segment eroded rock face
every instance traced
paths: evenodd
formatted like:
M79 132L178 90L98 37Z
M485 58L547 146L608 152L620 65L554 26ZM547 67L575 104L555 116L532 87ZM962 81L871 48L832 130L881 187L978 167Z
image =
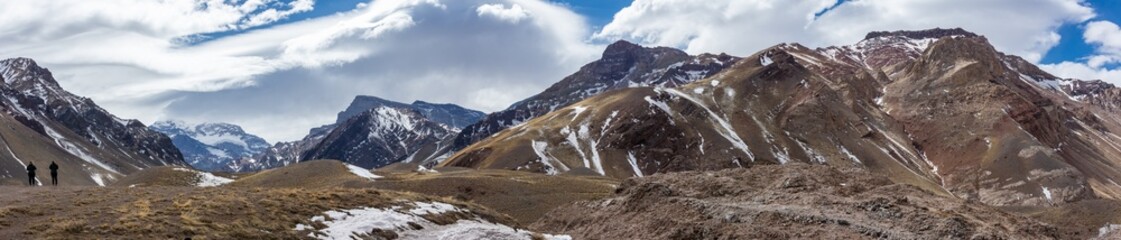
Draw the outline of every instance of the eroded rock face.
M581 202L557 208L532 225L531 229L569 234L578 239L831 239L977 239L1045 239L1066 238L1055 227L1033 220L1004 213L978 203L932 194L908 185L896 184L865 170L801 164L781 166L767 165L710 172L679 172L629 179L620 186L615 197L595 201Z

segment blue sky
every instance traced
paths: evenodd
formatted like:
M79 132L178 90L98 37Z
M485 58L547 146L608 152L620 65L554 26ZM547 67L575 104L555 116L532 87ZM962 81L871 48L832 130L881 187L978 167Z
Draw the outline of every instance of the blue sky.
M265 25L252 28L201 34L199 39L189 43L197 44L258 29L300 21L354 10L358 4L370 2L368 0L322 0L314 2L314 10L291 15L287 18ZM552 0L552 2L558 3L566 6L585 17L588 23L593 29L597 29L610 22L615 13L631 4L632 0Z
M134 0L0 1L0 58L30 57L49 69L67 90L90 98L116 115L149 123L160 120L234 123L273 142L303 138L308 129L328 123L357 95L371 95L402 102L423 101L453 103L483 111L495 111L539 92L597 58L608 43L621 39L644 45L676 47L692 54L722 52L743 57L776 44L794 42L813 47L855 44L871 31L960 27L986 36L998 50L1025 58L1059 77L1104 80L1121 85L1121 26L1121 0L796 0L270 0L190 0L168 1ZM1092 40L1082 38L1088 31L1096 34Z
M620 10L630 5L632 1L630 0L557 0L554 2L562 3L570 6L572 10L585 16L588 20L589 24L595 27L601 27L611 21L613 16Z
M1059 33L1062 38L1059 44L1048 52L1040 62L1046 64L1052 64L1064 61L1077 61L1082 58L1091 55L1094 51L1094 47L1084 42L1082 35L1086 24L1067 24L1060 28ZM1117 23L1121 23L1121 1L1115 0L1091 0L1087 2L1096 10L1097 15L1094 20L1105 20Z
M1066 61L1080 61L1094 53L1095 47L1085 42L1082 37L1085 27L1085 23L1079 24L1064 24L1058 31L1061 37L1059 44L1047 52L1039 62L1045 64L1054 64ZM354 10L358 4L369 2L367 0L331 0L315 2L315 8L311 11L298 13L270 24L252 28L201 34L201 38L191 44L197 44L258 29L301 21ZM586 18L590 28L597 30L611 22L615 14L631 4L633 0L551 0L552 2L561 4ZM1105 20L1115 22L1121 22L1121 1L1115 0L1089 0L1085 1L1096 10L1097 15L1093 20ZM819 15L843 3L845 0L839 0L831 7L816 14ZM1116 64L1106 65L1115 68Z

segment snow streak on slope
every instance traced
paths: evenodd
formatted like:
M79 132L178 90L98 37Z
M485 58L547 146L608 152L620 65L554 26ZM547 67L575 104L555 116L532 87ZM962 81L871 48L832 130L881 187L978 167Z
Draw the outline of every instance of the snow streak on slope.
M716 128L718 133L729 141L737 148L746 154L750 161L754 161L755 157L750 151L746 143L740 138L727 119L719 115L713 111L701 101L687 94L671 88L669 89L664 89L665 91L683 98L703 108L709 115L713 122L717 123Z
M591 165L586 155L580 148L579 140L575 132L571 131L570 127L566 127L561 129L560 133L566 137L567 144L571 145L574 149L580 156L583 161L583 165L587 168L591 168Z
M557 160L553 157L548 156L551 154L546 151L548 147L548 143L544 141L532 141L531 145L536 155L540 158L540 162L546 166L545 170L547 175L555 175L561 172L566 172L570 170L564 163ZM554 162L558 164L560 168L559 169L557 165L553 165Z
M85 161L96 165L114 173L121 174L116 169L88 154L84 151L79 146L72 143L59 133L47 126L44 126L44 129L51 139L52 138L58 146L75 156L76 156Z
M641 170L638 166L637 161L635 157L632 152L628 152L628 161L634 172L636 176L640 177L644 177L644 175Z
M672 125L676 125L676 124L673 119L673 113L671 108L664 102L658 101L651 98L651 96L645 96L644 100L655 107L666 113L671 124Z
M602 175L606 174L605 173L602 164L602 160L600 157L598 150L598 141L592 138L589 133L589 127L587 123L585 123L580 126L578 133L581 139L587 139L589 143L589 147L591 154L591 159L592 166L594 170Z
M855 163L862 164L862 163L859 158L854 155L846 148L842 145L838 145L838 146L840 149L841 153L842 153L851 160L855 162Z

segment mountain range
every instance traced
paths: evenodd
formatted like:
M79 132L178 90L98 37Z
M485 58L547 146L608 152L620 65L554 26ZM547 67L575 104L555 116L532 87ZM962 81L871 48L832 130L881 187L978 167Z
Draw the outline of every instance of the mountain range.
M810 48L796 43L779 44L739 58L725 54L690 54L667 47L644 47L621 40L609 45L599 58L541 92L490 115L452 104L408 103L358 95L335 121L310 130L302 140L271 144L234 124L161 121L148 127L136 120L119 119L89 99L64 91L49 71L26 57L0 61L0 185L25 185L24 170L31 162L39 166L41 177L50 161L61 165L61 185L114 187L50 189L0 186L0 236L87 236L88 237L210 235L216 237L435 236L447 232L484 234L466 238L483 238L497 228L518 239L568 239L539 232L568 234L577 238L980 238L981 239L1105 238L1121 236L1121 88L1101 80L1060 79L1024 59L998 51L986 37L962 29L870 32L862 40L847 45ZM231 213L284 210L270 219L239 213L231 225L217 225ZM72 204L58 213L36 211L45 207ZM110 221L59 218L76 213ZM53 193L47 201L29 201Z
M439 158L433 154L451 145L444 140L459 132L461 128L477 121L486 114L451 104L440 104L417 101L410 104L401 103L370 96L357 96L346 109L338 113L335 123L311 129L308 135L300 140L288 142L280 142L248 160L259 164L247 170L257 170L283 166L301 161L320 159L335 159L366 168L375 168L403 161L408 162Z
M313 129L301 140L270 145L234 125L217 123L191 125L180 122L159 122L149 129L135 121L118 119L86 99L63 91L47 71L28 59L3 60L3 103L9 127L2 136L12 154L0 157L7 181L15 182L25 154L78 164L90 183L100 184L148 166L190 165L203 170L243 172L279 167L307 160L335 159L364 168L376 168L398 163L530 171L555 175L569 172L623 178L669 172L747 167L760 164L812 163L865 168L899 182L993 205L1040 205L1099 198L1115 199L1121 195L1121 169L1114 167L1121 157L1119 110L1119 88L1101 80L1059 79L1019 57L997 51L985 37L960 29L935 29L916 31L874 32L852 45L810 48L794 43L776 45L743 58L720 54L689 55L673 48L640 46L623 41L609 45L601 57L538 94L489 115L450 104L401 103L370 96L358 96L332 123ZM34 150L52 155L20 153Z
M711 54L690 55L681 50L665 47L648 48L625 41L619 41L607 46L601 58L580 68L577 72L562 79L542 92L511 105L507 109L489 114L479 122L469 125L455 137L453 145L446 154L456 151L510 127L520 125L532 119L592 96L613 90L647 86L676 87L717 74L740 59L724 54L715 55Z
M921 31L873 32L857 44L812 49L796 44L782 44L762 50L705 79L675 87L663 86L632 88L596 95L497 133L456 153L441 166L525 170L553 174L579 170L620 178L689 170L710 170L798 162L867 168L900 182L993 205L1042 205L1096 198L1118 199L1121 151L1114 85L1103 82L1056 78L1021 58L996 51L986 38L960 29L934 29Z
M58 83L48 69L40 67L35 61L27 58L14 58L0 61L0 111L0 140L4 149L0 152L0 182L7 184L27 184L25 166L35 164L41 170L39 176L47 176L47 165L55 161L60 167L60 184L75 185L106 185L118 178L146 168L158 166L186 166L183 156L167 136L151 130L138 121L118 118L100 107L91 100L65 91Z
M213 172L241 172L245 168L253 168L255 163L251 157L262 153L270 147L269 143L262 138L245 132L240 126L227 123L212 123L190 124L180 121L161 121L152 124L149 128L155 131L165 134L171 138L172 142L182 153L188 164L196 169Z

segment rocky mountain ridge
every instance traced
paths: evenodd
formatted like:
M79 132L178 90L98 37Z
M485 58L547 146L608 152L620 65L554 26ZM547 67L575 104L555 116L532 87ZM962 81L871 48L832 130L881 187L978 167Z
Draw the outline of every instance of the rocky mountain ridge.
M43 170L50 161L59 162L64 171L74 173L61 180L76 185L104 185L119 177L148 167L173 165L180 166L186 165L180 152L176 149L167 136L149 129L138 121L118 118L95 104L92 100L75 95L62 89L48 69L40 67L34 60L27 58L14 58L0 61L0 107L3 111L0 121L6 122L5 127L0 131L7 154L0 154L0 167L3 171L4 181L11 183L25 182L22 174L24 166L33 162Z
M209 123L191 124L180 121L161 121L152 124L149 128L167 135L171 138L173 143L184 155L185 160L196 169L213 172L239 172L245 169L255 168L255 162L250 158L261 153L270 147L267 141L255 135L247 133L239 126L227 123Z
M463 127L482 118L485 114L481 112L464 108L453 104L441 104L418 101L408 104L388 100L372 96L357 96L347 108L339 113L335 123L311 129L303 139L291 142L280 142L248 160L257 163L257 167L249 169L259 170L283 166L304 160L325 159L335 159L368 168L383 166L401 161L430 161L441 158L434 153L447 148L449 139Z
M466 127L454 140L453 150L458 150L507 128L521 124L531 119L595 95L613 90L637 87L657 86L664 87L677 87L713 75L723 70L740 58L723 54L704 54L692 56L678 49L663 47L648 48L625 41L619 41L607 46L600 59L584 66L577 72L554 84L540 93L513 104L507 109L489 114L479 122Z
M703 80L677 87L634 88L598 95L562 108L496 134L453 155L443 166L526 170L554 174L582 169L619 178L666 172L736 168L750 165L798 162L863 167L889 176L892 180L993 205L1041 205L1095 198L1118 199L1118 170L1112 167L1120 157L1117 114L1106 110L1107 106L1077 99L1070 89L1093 82L1056 78L1020 58L998 52L981 36L954 29L876 33L854 45L812 49L796 44L780 44L744 58L727 69Z

